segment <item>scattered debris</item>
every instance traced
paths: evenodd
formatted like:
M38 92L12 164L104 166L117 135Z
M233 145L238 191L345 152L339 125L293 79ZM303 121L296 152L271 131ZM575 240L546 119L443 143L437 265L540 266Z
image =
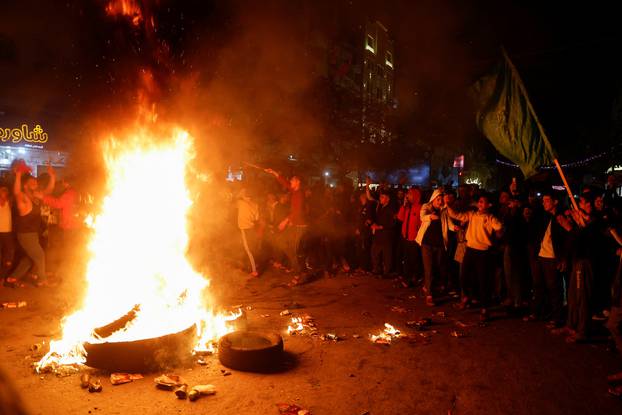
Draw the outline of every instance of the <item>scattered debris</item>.
M231 372L227 370L221 369L221 372L223 376L228 376L232 374Z
M60 366L51 367L46 371L42 371L42 373L51 372L56 373L54 374L58 377L65 377L70 376L76 374L80 372L80 368L76 365L64 365Z
M254 310L252 309L254 308L250 305L249 305L244 308L248 311Z
M278 403L277 402L277 407L281 415L311 415L311 411L304 409L299 406L294 404Z
M187 399L188 395L188 388L186 384L182 384L184 385L179 386L174 392L178 399Z
M408 298L410 299L414 299L412 300L417 299L417 296L415 295L409 295Z
M154 379L157 388L165 390L172 390L176 387L180 386L187 383L181 376L169 374L165 374L158 377Z
M260 317L265 318L270 317L270 314L261 314Z
M446 313L443 311L439 311L435 314L437 317L444 318L446 317Z
M88 391L91 393L97 393L102 391L103 389L102 385L99 379L95 378L93 378L89 380L88 387Z
M370 340L377 344L390 344L393 339L399 338L401 334L400 331L388 323L385 323L385 327L384 331L377 335L370 335Z
M188 399L192 402L196 401L200 397L200 393L196 390L192 389L188 394Z
M289 325L287 329L288 334L293 335L300 335L304 334L317 335L317 328L315 325L315 321L313 317L307 314L297 317L292 317L291 322L292 325Z
M206 385L194 385L188 394L188 399L191 401L195 401L202 396L208 396L216 394L216 389L214 385L208 384Z
M427 331L432 324L432 320L429 318L424 318L419 320L413 321L409 321L405 324L410 327L414 327L417 331Z
M197 364L204 366L208 364L208 363L204 358L200 358L197 360Z
M404 308L399 306L392 306L391 309L391 311L396 312L402 314L408 313L406 312L408 311Z
M81 388L86 389L89 387L90 378L90 374L86 373L83 373L80 377L80 384Z
M280 312L280 316L288 316L292 314L290 310L286 309Z
M112 373L110 376L110 381L112 385L118 385L132 382L135 380L143 379L143 375L139 374L119 373Z
M463 328L471 327L475 325L474 324L470 324L464 323L460 321L456 321L455 324L457 326Z
M6 309L13 308L20 308L28 306L26 301L16 301L14 302L6 302L0 303L1 307L0 308L8 308Z
M452 330L450 333L451 336L453 337L460 338L467 337L467 336L466 332L457 330Z
M321 340L328 341L332 341L336 342L342 340L342 338L337 335L333 333L327 333L327 334L320 336Z
M353 334L352 337L356 339L360 338L361 336L358 334Z

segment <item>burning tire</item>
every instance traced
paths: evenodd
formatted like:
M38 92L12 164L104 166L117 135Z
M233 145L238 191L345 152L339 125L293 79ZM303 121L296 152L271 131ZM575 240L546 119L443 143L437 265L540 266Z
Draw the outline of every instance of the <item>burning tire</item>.
M242 331L238 331L227 334L220 339L218 349L218 354L220 362L225 366L236 370L261 372L272 371L279 367L283 353L283 341L280 335L273 333Z

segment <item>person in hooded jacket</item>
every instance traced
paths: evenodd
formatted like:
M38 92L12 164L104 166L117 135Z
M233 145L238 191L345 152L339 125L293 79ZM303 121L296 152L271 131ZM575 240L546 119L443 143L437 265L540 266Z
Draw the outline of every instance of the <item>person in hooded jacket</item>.
M449 228L453 226L449 219L444 203L444 194L442 189L436 189L433 193L428 203L422 206L420 215L421 223L416 240L421 247L422 256L425 278L423 290L426 296L426 303L429 307L435 305L432 292L433 278L436 270L441 281L445 281L448 268L448 258L447 254L448 244L448 236Z
M420 211L422 206L420 202L421 194L417 188L412 188L407 191L403 204L398 211L397 219L401 222L401 241L403 248L403 260L404 276L409 285L414 286L421 277L421 272L422 268L420 247L416 240L417 234L421 225Z

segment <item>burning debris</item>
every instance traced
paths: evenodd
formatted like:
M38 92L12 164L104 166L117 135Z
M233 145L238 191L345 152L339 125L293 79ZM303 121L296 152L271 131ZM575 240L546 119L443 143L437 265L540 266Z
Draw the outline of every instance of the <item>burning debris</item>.
M58 371L62 366L86 364L87 359L85 345L112 344L154 339L195 327L198 340L193 346L195 351L214 351L214 340L233 330L229 322L241 316L241 310L227 315L218 315L209 308L204 296L210 281L193 269L186 257L188 243L187 218L192 202L185 178L193 155L193 140L188 133L179 129L171 129L167 134L157 136L151 131L140 129L130 135L122 147L114 137L103 144L108 173L108 192L100 211L93 221L93 235L89 244L90 257L86 271L87 291L81 309L63 319L63 339L50 342L50 350L37 364L37 371ZM162 222L160 238L152 238L150 230L155 222ZM162 203L161 194L168 194L167 203Z
M391 344L392 340L399 338L401 335L400 331L390 324L385 322L385 330L377 335L370 335L370 339L373 343L380 344Z
M9 309L22 308L27 306L27 302L25 301L18 301L14 302L6 302L0 303L0 308L7 309Z
M291 321L291 325L288 326L287 331L289 335L304 335L302 334L316 335L318 330L315 324L314 318L307 314L299 317L292 317Z

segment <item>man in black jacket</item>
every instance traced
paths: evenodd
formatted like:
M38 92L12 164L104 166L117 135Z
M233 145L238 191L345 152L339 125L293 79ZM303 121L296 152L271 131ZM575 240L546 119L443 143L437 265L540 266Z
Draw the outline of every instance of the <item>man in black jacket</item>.
M573 228L570 220L558 211L558 197L555 193L551 192L543 195L543 206L545 213L541 222L538 235L539 247L536 247L537 259L533 272L533 288L534 292L531 313L525 320L533 321L544 317L543 307L547 298L550 305L550 325L556 327L561 327L563 323L562 309L563 305L563 294L562 273L567 271L568 265L567 233Z
M374 218L374 223L370 226L373 234L372 251L371 249L372 256L373 272L377 274L381 274L387 277L390 272L392 264L393 246L393 239L395 223L395 217L396 213L390 204L390 196L388 192L383 191L380 195ZM379 267L382 259L382 269Z

